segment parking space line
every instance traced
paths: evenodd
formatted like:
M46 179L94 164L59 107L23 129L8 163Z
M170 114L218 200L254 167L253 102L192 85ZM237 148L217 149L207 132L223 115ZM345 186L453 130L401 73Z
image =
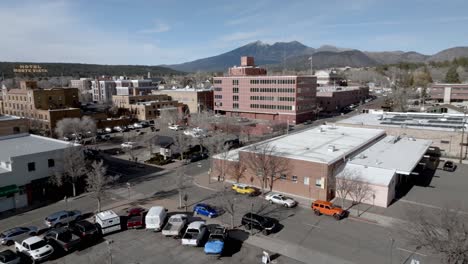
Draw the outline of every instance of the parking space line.
M419 253L415 251L405 249L397 247L396 249L402 251L418 255L425 257L427 257L427 255L420 253Z

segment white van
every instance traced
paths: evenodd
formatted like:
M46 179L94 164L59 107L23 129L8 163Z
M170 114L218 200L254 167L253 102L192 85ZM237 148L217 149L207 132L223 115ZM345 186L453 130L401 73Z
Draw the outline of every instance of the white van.
M149 210L145 218L146 229L151 229L155 231L159 231L162 229L167 213L165 208L161 206L154 206L149 209Z
M120 231L121 229L120 216L115 213L114 211L110 210L108 211L104 211L97 214L96 215L96 222L99 226L103 235L106 234L117 231Z

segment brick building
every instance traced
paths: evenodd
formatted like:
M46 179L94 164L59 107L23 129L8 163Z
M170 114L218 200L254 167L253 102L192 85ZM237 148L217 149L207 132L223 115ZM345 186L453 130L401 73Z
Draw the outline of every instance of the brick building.
M17 117L13 116L4 116L0 115L0 137L15 134L24 133L28 133L29 129L29 123L27 119Z
M195 113L208 110L213 111L213 89L205 89L183 88L179 89L168 89L153 91L153 94L165 94L170 96L174 100L187 105L191 113Z
M151 120L157 118L160 114L160 110L164 108L178 108L178 102L174 100L169 96L164 94L160 94L158 95L116 95L112 96L113 105L117 106L121 109L127 110L129 114L136 118L140 120Z
M364 102L369 96L369 87L351 86L338 87L328 86L324 86L317 88L317 105L321 108L321 112L328 112L326 113L338 112L342 110L346 107L352 104L358 104Z
M214 77L214 110L219 113L229 116L237 116L255 119L277 120L288 121L294 123L299 123L315 118L316 102L316 91L317 85L315 76L298 76L294 75L284 76L267 76L266 70L261 68L255 67L253 57L241 57L241 66L230 68L226 77Z
M8 89L3 86L2 93L2 105L1 109L3 114L27 118L42 128L52 132L57 122L62 118L77 117L81 117L80 106L78 95L78 89L74 88L63 88L41 89L37 88L37 83L28 81L21 81L19 89Z
M468 84L432 84L432 86L428 89L429 93L431 99L439 101L444 103L459 102L468 101Z

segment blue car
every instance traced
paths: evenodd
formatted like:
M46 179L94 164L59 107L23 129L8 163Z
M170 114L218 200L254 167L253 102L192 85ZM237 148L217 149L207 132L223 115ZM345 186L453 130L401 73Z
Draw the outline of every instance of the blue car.
M216 217L218 216L218 212L212 207L206 204L203 204L201 203L194 206L193 212L194 210L194 215L198 215L197 214L206 216L210 218Z
M221 255L223 251L225 242L227 237L225 228L219 225L217 225L211 228L210 229L210 235L208 240L205 244L204 250L205 254L216 255Z

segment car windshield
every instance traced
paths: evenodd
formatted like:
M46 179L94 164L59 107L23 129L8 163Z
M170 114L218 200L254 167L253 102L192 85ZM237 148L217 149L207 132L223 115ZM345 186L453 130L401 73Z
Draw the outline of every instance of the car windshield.
M142 216L138 215L132 215L134 216L130 216L128 220L129 221L140 221L142 218Z
M222 240L224 238L223 235L218 234L214 234L210 236L210 239L213 240Z
M171 218L170 222L173 223L183 222L182 221L182 219L180 218Z
M5 236L5 234L4 233L0 233L0 238L4 238Z
M52 222L56 220L56 218L53 218L47 217L46 220Z
M30 249L33 250L35 250L43 247L47 245L47 244L44 240L40 240L42 241L39 241L35 243L30 245Z

